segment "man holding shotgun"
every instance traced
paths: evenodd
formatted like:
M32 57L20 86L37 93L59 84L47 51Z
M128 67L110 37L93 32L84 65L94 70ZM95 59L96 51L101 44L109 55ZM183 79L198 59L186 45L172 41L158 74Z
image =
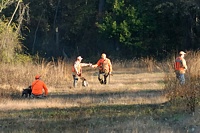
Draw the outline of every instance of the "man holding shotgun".
M107 82L107 77L111 75L112 71L112 65L110 59L106 58L106 54L104 52L101 56L101 59L98 60L97 64L91 66L94 68L98 67L99 69L98 79L101 84L106 84Z

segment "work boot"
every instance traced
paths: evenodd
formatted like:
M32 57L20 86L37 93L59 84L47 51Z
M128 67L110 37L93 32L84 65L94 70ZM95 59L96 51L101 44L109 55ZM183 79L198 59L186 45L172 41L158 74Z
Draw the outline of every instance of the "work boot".
M104 83L102 79L99 79L100 84L103 84Z

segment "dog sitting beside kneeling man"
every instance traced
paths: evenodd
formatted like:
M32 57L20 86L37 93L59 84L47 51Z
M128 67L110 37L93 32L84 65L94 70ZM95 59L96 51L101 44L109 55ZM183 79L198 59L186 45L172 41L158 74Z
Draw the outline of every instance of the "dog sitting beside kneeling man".
M23 89L22 96L23 98L23 96L33 98L46 98L46 97L48 94L48 90L45 83L40 79L41 75L37 75L36 74L35 79L29 87L25 89ZM43 92L43 88L44 90L44 95Z
M28 87L24 89L23 89L21 97L25 97L26 98L31 96L32 90L30 85L29 87Z

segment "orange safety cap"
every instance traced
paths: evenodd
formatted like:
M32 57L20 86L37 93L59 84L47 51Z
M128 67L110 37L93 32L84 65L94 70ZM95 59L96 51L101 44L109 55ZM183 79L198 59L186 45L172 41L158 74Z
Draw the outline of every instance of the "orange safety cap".
M36 74L35 79L39 79L41 76L42 75L37 75Z

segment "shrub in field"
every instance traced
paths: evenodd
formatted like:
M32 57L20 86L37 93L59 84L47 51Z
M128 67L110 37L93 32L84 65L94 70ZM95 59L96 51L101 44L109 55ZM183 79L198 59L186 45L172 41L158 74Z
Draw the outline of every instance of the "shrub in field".
M28 63L32 62L32 57L28 55L22 54L17 54L19 53L15 54L14 59L14 61L13 62L18 64L19 63Z
M14 31L15 27L14 25L12 26L7 26L7 23L0 20L0 61L7 62L12 62L14 58L16 52L20 52L22 49L21 45L19 40L20 40L18 33Z

